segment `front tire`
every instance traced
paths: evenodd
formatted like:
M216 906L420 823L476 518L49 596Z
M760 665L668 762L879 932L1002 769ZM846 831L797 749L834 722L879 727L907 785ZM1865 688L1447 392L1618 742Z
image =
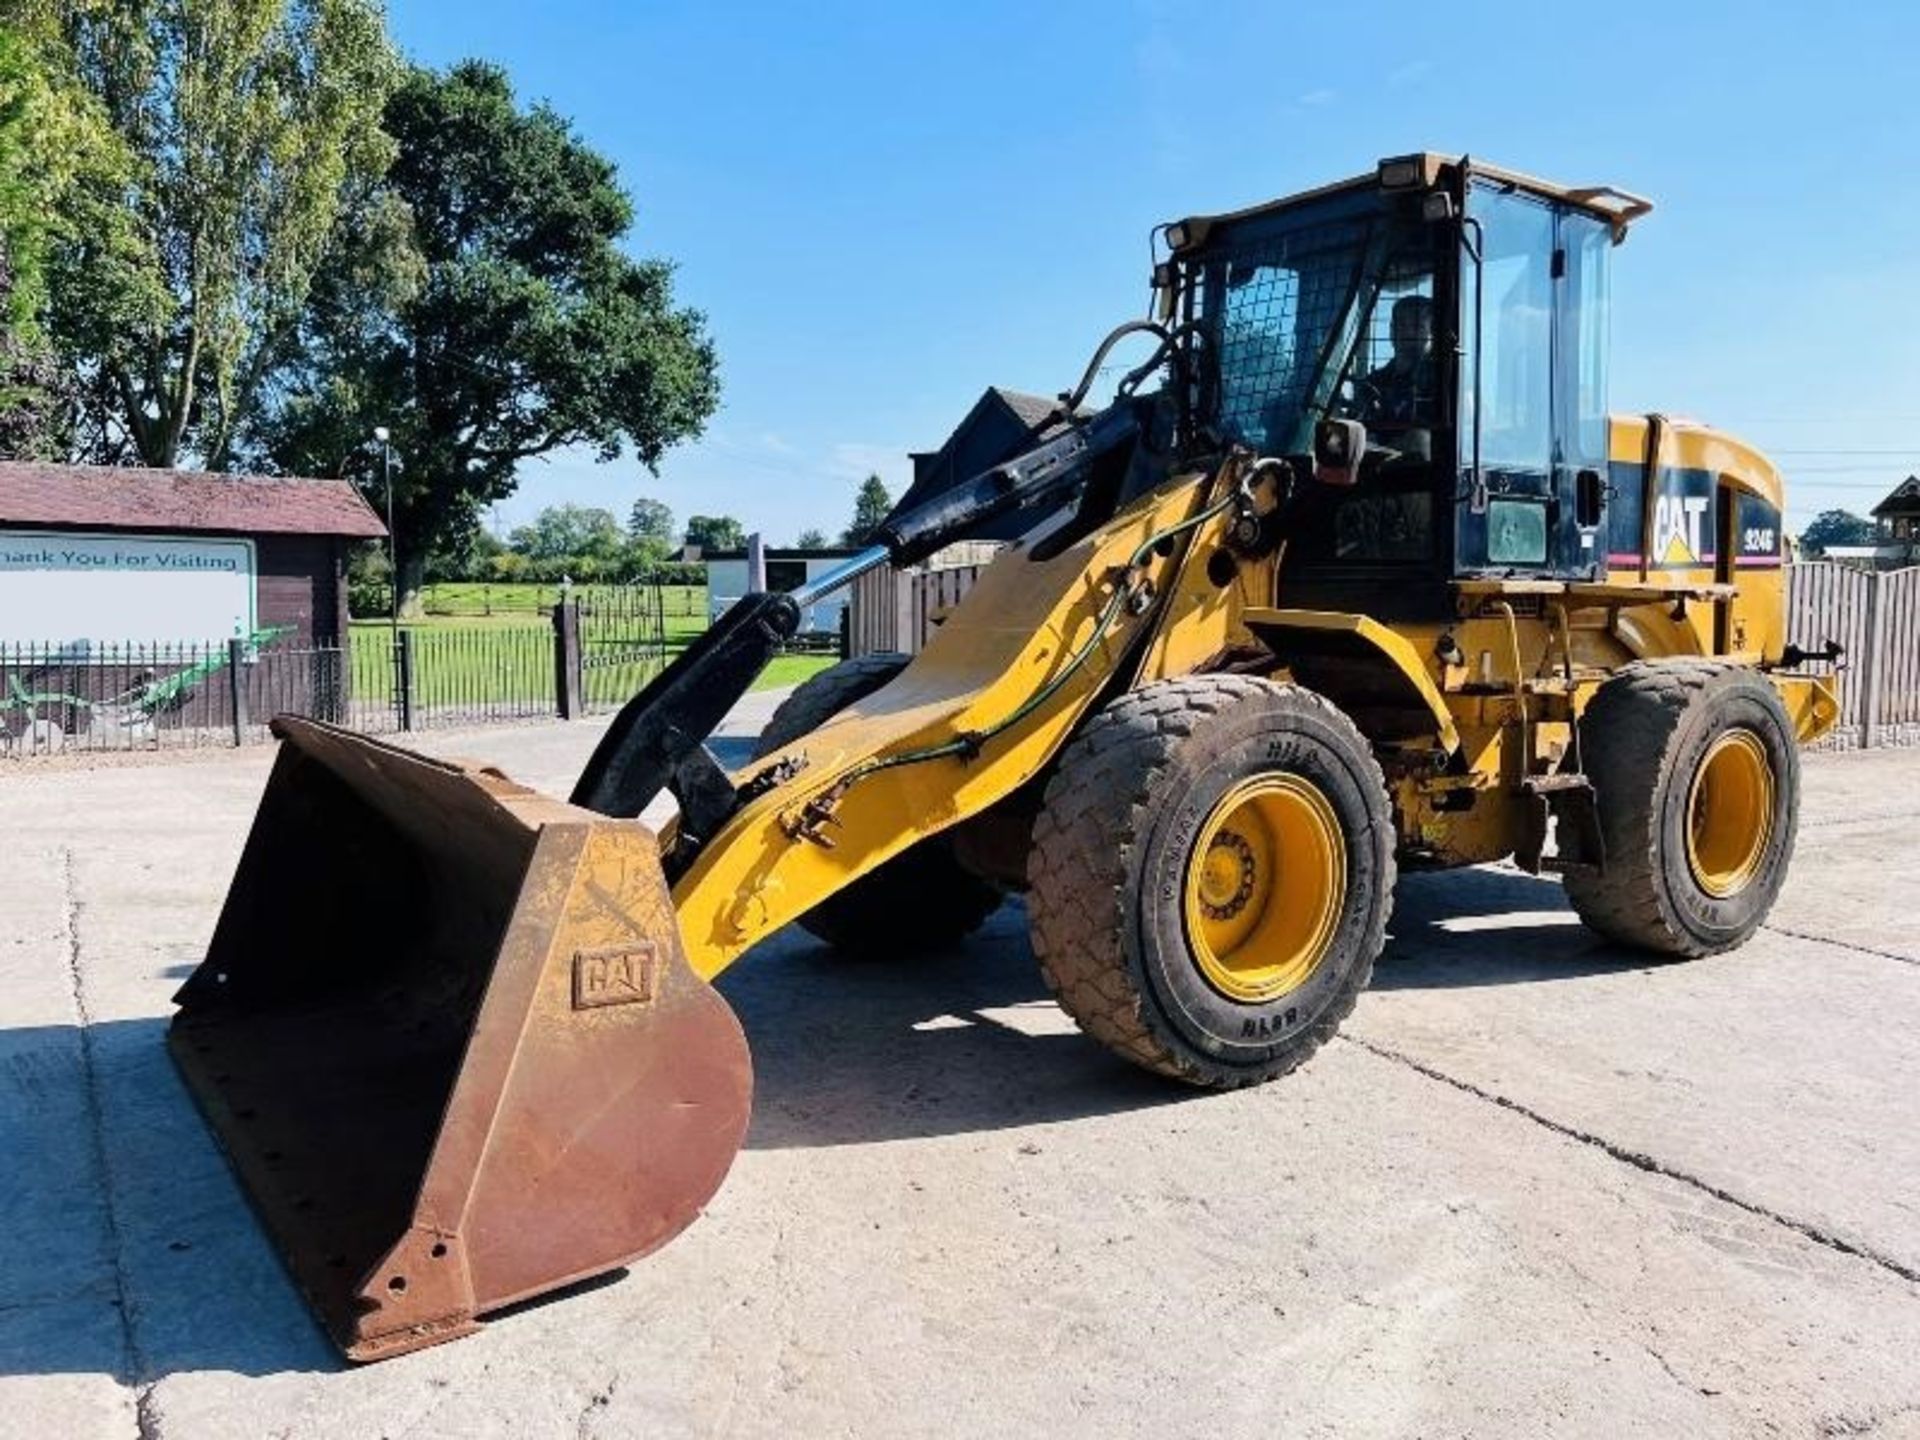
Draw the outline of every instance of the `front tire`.
M1395 878L1394 832L1384 779L1364 737L1331 702L1311 691L1247 676L1214 675L1159 682L1113 701L1064 753L1047 787L1029 861L1028 911L1033 944L1048 985L1082 1030L1137 1065L1199 1086L1234 1089L1286 1075L1333 1035L1368 982L1382 946Z
M1585 924L1612 940L1682 959L1719 953L1742 945L1766 920L1782 886L1795 845L1801 771L1794 727L1773 685L1749 668L1699 658L1631 663L1601 687L1579 720L1583 762L1594 788L1607 858L1604 871L1572 870L1565 876L1566 892Z

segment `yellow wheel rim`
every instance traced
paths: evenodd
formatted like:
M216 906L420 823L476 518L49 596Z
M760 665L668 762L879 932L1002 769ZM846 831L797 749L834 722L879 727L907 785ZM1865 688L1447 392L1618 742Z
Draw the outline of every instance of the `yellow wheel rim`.
M1714 898L1725 898L1738 893L1754 879L1766 852L1773 821L1775 780L1764 742L1752 730L1732 729L1713 741L1694 777L1687 805L1687 854L1691 873L1700 888Z
M1186 927L1194 958L1207 981L1228 999L1245 1004L1265 1004L1298 988L1314 973L1329 949L1338 924L1346 881L1346 848L1335 812L1319 788L1297 775L1260 776L1234 786L1213 808L1188 855L1183 899Z

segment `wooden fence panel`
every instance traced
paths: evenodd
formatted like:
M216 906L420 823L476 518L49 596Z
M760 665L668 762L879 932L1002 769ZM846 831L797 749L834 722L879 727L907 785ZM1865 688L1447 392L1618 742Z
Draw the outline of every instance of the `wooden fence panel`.
M1840 643L1845 652L1838 666L1822 660L1807 662L1806 671L1829 676L1838 670L1842 710L1836 742L1848 748L1863 743L1866 714L1863 680L1872 576L1856 568L1834 562L1820 561L1791 565L1787 575L1788 642L1816 651L1830 640Z
M1831 743L1842 747L1920 744L1920 567L1876 573L1833 562L1818 561L1795 564L1788 569L1788 641L1811 650L1832 639L1846 648L1839 669L1842 698L1841 723ZM1835 667L1817 660L1804 667L1815 673L1832 673Z
M881 651L916 653L924 646L940 613L958 603L979 576L984 565L960 565L920 571L899 572L887 569L870 572L857 581L852 594L848 649L854 656Z
M849 654L855 656L878 652L909 651L914 647L908 643L913 632L912 593L906 583L911 577L886 567L861 575L854 583L849 602Z
M1878 644L1874 659L1877 669L1875 727L1880 744L1920 744L1920 566L1878 574Z

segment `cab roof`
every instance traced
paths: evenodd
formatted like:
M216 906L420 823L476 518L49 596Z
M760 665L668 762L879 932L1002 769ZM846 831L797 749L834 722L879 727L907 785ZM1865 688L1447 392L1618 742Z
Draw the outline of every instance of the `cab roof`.
M1546 199L1587 211L1612 226L1616 244L1624 239L1629 226L1652 211L1652 200L1610 185L1566 186L1470 158L1425 151L1382 159L1373 171L1231 212L1189 217L1176 224L1185 226L1193 244L1198 242L1213 225L1281 211L1331 194L1367 188L1398 190L1430 189L1449 176L1444 173L1464 166L1470 175L1497 180Z

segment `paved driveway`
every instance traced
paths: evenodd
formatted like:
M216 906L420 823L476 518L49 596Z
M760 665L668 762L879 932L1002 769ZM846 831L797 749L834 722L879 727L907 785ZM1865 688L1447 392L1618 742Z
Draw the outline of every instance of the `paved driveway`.
M73 1437L1080 1434L1099 1435L1920 1435L1920 751L1810 758L1799 860L1773 924L1739 955L1661 967L1597 943L1573 920L1557 885L1498 868L1403 881L1389 949L1345 1036L1286 1083L1223 1097L1173 1092L1076 1036L1039 984L1015 904L964 948L860 967L785 933L722 978L757 1055L759 1105L747 1147L708 1214L672 1246L610 1283L502 1318L475 1338L366 1369L345 1370L308 1320L160 1048L169 991L199 958L268 766L257 751L196 761L0 778L11 837L0 868L0 1433ZM549 725L430 742L487 757L544 788L563 789L596 731Z

